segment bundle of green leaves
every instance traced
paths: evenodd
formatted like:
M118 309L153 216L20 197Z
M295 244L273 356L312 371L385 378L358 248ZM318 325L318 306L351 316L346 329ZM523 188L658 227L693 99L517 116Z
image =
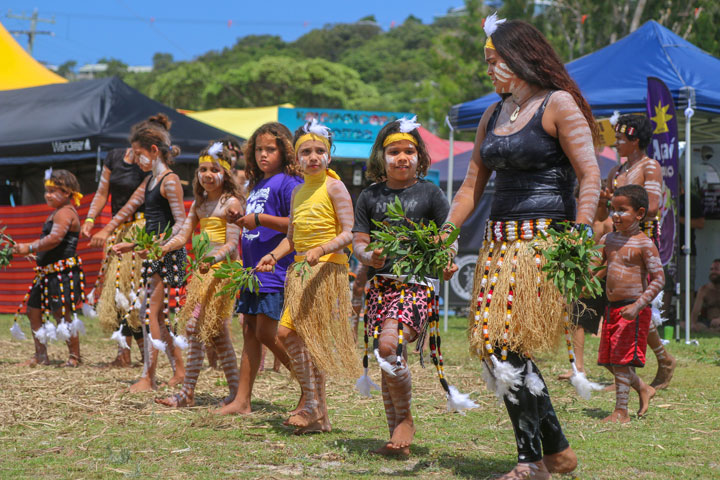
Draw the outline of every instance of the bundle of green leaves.
M303 283L311 276L312 272L309 263L304 257L303 260L299 262L294 263L293 268L296 274L297 275L301 276L301 280Z
M247 290L253 293L257 294L262 285L257 277L253 268L248 267L244 267L240 261L233 261L227 256L225 262L221 263L214 273L214 277L222 279L230 278L230 282L217 293L216 296L227 295L235 296L241 290Z
M150 260L159 260L162 256L162 251L161 242L169 237L171 229L169 224L161 235L154 235L147 232L146 228L136 225L127 237L123 240L135 244L135 251L147 250L147 258Z
M377 229L372 232L371 243L367 246L368 250L382 249L384 256L393 260L392 270L394 275L406 276L408 281L421 280L426 277L441 278L444 270L452 258L451 247L459 235L459 229L454 228L443 241L442 236L446 231L441 231L432 219L427 225L423 223L417 223L406 217L400 199L396 196L394 202L388 205L386 214L388 219L384 221L372 220Z
M602 288L599 280L595 277L595 273L603 268L599 263L601 247L596 245L588 230L573 228L569 222L559 222L548 229L546 233L541 232L541 237L548 242L540 250L546 259L546 263L542 269L547 279L554 284L565 298L569 304L576 301L584 296L596 297L602 293Z
M192 247L191 250L192 256L188 257L188 271L185 277L185 281L192 274L198 270L203 263L214 263L214 257L207 254L211 251L211 243L208 235L204 230L201 233L192 237L191 243Z
M7 227L3 226L5 227L0 228L0 269L4 269L9 266L13 258L13 247L15 243L12 238L8 235L4 233Z

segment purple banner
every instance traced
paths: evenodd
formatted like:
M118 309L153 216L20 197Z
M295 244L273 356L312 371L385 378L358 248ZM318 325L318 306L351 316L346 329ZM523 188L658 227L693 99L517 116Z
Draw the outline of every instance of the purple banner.
M648 156L658 161L662 168L664 184L659 213L661 229L661 234L659 240L659 249L661 260L663 265L671 264L671 268L675 266L678 236L677 213L677 200L679 196L679 175L678 152L677 117L672 95L665 84L660 79L653 77L648 77L647 108L647 115L651 122L653 129L653 136L647 151Z

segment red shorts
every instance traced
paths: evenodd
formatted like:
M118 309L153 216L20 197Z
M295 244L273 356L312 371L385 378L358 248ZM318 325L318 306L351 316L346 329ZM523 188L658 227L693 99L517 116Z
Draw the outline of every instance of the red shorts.
M651 307L647 306L641 310L637 318L630 320L624 319L620 313L621 308L633 302L622 302L622 304L615 304L611 302L607 309L603 326L598 354L598 364L608 366L624 366L643 367L645 363L645 358L647 339L651 318Z
M424 330L430 313L431 306L428 300L428 287L414 283L404 284L386 277L376 276L371 282L367 294L367 313L371 333L376 325L382 326L384 320L390 318L397 319L405 325L420 333ZM405 289L405 297L401 306L401 289ZM383 300L378 302L379 296Z

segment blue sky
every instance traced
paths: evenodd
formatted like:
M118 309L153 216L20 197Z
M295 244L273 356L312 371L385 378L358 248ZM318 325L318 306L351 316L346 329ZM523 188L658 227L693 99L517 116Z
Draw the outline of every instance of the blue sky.
M431 23L434 17L445 14L449 8L463 6L463 0L418 0L414 1L368 0L353 1L341 0L284 0L256 1L209 0L197 1L175 0L5 0L0 5L0 20L7 30L26 30L30 22L7 18L6 13L30 15L36 7L41 18L55 18L55 24L39 23L37 29L53 31L55 36L41 35L36 36L33 56L42 62L58 65L68 60L76 60L78 64L93 63L102 57L117 58L131 65L150 65L154 52L170 52L176 60L187 60L210 50L217 50L233 45L238 38L251 34L277 34L288 42L328 23L352 22L372 13L384 30L390 29L392 22L400 23L411 14L422 19L423 23ZM26 46L26 36L15 36L21 45Z

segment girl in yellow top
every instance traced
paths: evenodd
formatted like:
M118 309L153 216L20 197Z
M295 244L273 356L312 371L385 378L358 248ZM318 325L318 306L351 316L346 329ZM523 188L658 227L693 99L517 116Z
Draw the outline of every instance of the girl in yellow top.
M285 303L278 334L290 357L293 369L305 396L305 404L299 412L288 419L286 424L297 427L296 434L330 431L325 395L325 375L333 375L351 377L359 370L354 359L354 346L347 318L351 311L347 256L342 250L352 242L353 211L351 197L335 172L327 168L330 162L331 136L330 130L313 120L302 127L294 134L295 151L304 174L304 183L295 188L292 197L292 210L287 238L258 262L257 271L269 271L279 259L296 250L295 262L288 270L285 287Z
M181 230L163 246L163 255L183 247L190 239L197 226L208 234L211 244L209 255L214 261L202 264L187 286L187 300L179 316L180 325L185 325L189 346L184 383L180 392L167 398L155 400L161 404L173 407L194 406L194 390L204 357L204 347L212 348L217 352L228 383L229 395L222 403L226 404L232 401L237 393L239 378L236 355L230 338L229 325L234 304L234 297L229 295L215 296L230 280L214 278L215 265L226 260L228 256L232 259L237 259L240 228L234 224L225 221L228 210L242 211L243 203L240 191L231 172L229 160L230 152L222 143L216 142L200 153L199 164L193 183L195 200Z

